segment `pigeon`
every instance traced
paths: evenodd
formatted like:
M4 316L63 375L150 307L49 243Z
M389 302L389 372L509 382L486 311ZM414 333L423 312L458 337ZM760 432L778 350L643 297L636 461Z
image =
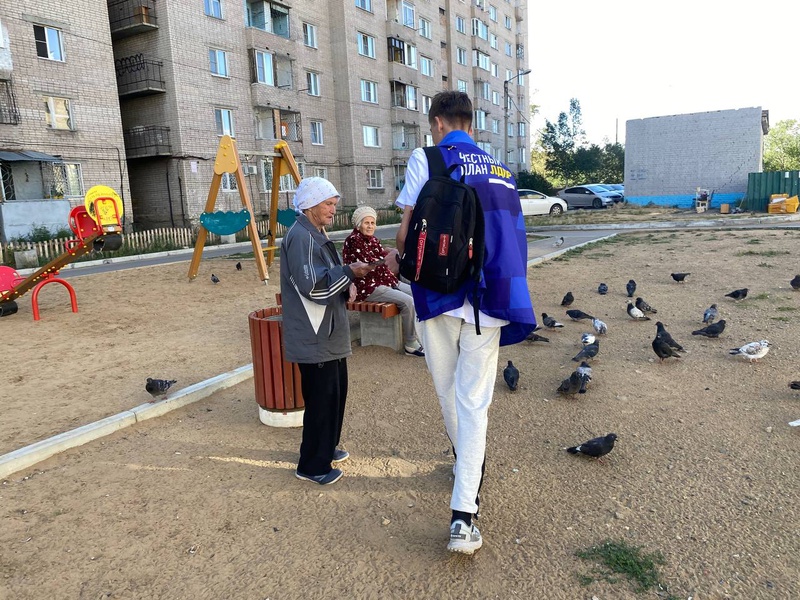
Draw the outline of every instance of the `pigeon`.
M703 319L703 324L711 324L717 319L718 315L717 304L713 304L704 312Z
M235 266L237 271L242 271L242 267L241 262L237 262Z
M596 338L594 334L590 333L583 333L581 337L581 342L583 346L585 346L594 343Z
M519 371L513 364L509 359L507 367L503 371L503 376L506 383L511 391L516 391L518 386L519 378Z
M576 309L566 310L566 314L574 321L579 321L585 319L589 319L593 320L594 317L582 311Z
M594 331L599 335L602 334L606 334L608 329L606 323L599 319L595 318L592 322Z
M601 295L606 295L608 292L608 288L607 284L603 283L600 283L598 287L598 293Z
M595 342L591 344L585 346L576 356L572 358L572 361L578 362L584 359L592 359L598 354L599 350L599 340L595 340Z
M729 354L739 356L752 362L764 357L769 351L770 343L766 340L760 340L762 341L749 343L739 348L734 348L729 350Z
M594 438L577 446L566 448L566 451L572 454L581 454L595 458L599 458L611 452L617 439L616 433L610 433L605 436Z
M571 291L569 291L563 298L561 302L561 306L569 307L574 301L574 297Z
M675 350L684 351L684 348L673 339L671 335L667 332L663 323L659 321L656 324L657 329L656 338L659 338L666 342L669 347Z
M799 290L800 288L800 275L796 275L790 282L791 287L795 290Z
M725 294L726 297L730 297L735 300L739 300L743 299L747 296L748 292L748 288L741 288L743 289L738 289L731 292L732 293Z
M673 280L680 283L684 282L685 278L692 273L671 273L671 276Z
M212 283L216 284L220 282L220 280L216 275L212 273L211 275L211 279Z
M800 381L791 381L789 385L790 388L796 390L800 390Z
M636 290L636 282L632 279L631 278L627 284L626 283L626 288L628 297L632 297Z
M553 318L549 316L545 313L542 313L543 320L543 324L547 327L551 329L559 328L563 328L565 326Z
M579 394L584 394L588 385L588 382L592 380L592 369L586 361L582 361L580 365L576 370L576 372L581 378L581 385L579 390Z
M657 313L657 310L652 308L649 304L640 297L636 297L635 307L644 312L649 312L655 314Z
M559 247L563 245L564 241L564 240L563 236L559 236L554 244L554 247Z
M582 382L582 378L575 370L570 376L562 381L556 392L567 395L573 395L579 392Z
M170 380L147 378L145 389L153 398L150 402L154 402L160 397L164 397L173 384L177 383L177 380Z
M627 313L632 319L641 321L650 320L650 317L645 316L643 312L639 309L635 307L630 301L627 306Z
M653 350L662 363L665 358L673 357L682 358L675 348L674 350L665 339L657 334L652 343Z
M532 343L537 341L549 343L549 339L534 332L531 332L526 338L527 341Z
M711 338L717 338L724 331L726 324L726 320L723 319L719 321L699 330L693 331L691 335L699 335Z

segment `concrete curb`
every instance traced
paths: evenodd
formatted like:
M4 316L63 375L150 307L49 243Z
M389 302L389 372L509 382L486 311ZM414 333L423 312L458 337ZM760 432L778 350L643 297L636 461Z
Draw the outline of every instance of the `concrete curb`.
M527 268L546 261L551 260L572 250L578 248L599 242L600 241L612 238L619 234L613 233L609 235L604 236L578 244L573 245L529 260L527 261Z
M554 230L559 231L621 230L632 229L668 229L697 227L708 228L734 228L742 226L796 221L800 220L800 212L792 215L769 216L753 218L742 218L728 221L724 219L711 219L688 221L653 221L630 223L589 224L567 225L547 225L526 227L526 231L530 232Z
M147 403L100 420L35 443L0 456L0 478L5 478L14 473L30 467L59 453L111 434L119 430L145 420L160 416L176 409L205 398L216 392L240 383L253 376L253 367L252 363L189 386L163 401L151 404Z

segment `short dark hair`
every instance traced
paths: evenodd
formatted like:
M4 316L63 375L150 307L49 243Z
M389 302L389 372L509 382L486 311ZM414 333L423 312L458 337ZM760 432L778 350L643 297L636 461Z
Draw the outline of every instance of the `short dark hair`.
M458 91L444 91L438 93L433 97L428 116L429 122L433 122L434 118L438 117L452 126L461 129L467 130L471 127L473 116L473 106L469 96L466 93Z

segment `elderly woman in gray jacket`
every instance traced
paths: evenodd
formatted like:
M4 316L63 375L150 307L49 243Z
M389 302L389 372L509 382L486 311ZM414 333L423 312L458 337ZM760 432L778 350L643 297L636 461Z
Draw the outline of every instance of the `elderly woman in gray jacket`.
M283 339L286 359L298 364L301 375L301 386L305 407L302 438L296 477L323 485L332 484L341 478L343 472L331 465L348 459L349 453L339 448L348 384L346 357L351 354L350 336L346 305L353 281L376 267L360 261L343 266L333 243L323 231L332 222L340 195L328 180L316 177L302 179L296 191L294 203L298 214L296 222L285 235L281 244L280 273L283 319Z

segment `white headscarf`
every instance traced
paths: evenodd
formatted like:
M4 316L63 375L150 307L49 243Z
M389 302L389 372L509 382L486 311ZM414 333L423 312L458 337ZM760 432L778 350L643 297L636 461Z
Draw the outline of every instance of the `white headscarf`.
M313 207L326 200L332 197L340 197L340 195L331 182L321 177L307 177L302 179L296 190L293 202L296 211L300 212Z
M364 218L370 216L377 221L377 213L373 207L367 206L362 206L357 208L354 212L352 216L352 223L355 228L359 228Z

